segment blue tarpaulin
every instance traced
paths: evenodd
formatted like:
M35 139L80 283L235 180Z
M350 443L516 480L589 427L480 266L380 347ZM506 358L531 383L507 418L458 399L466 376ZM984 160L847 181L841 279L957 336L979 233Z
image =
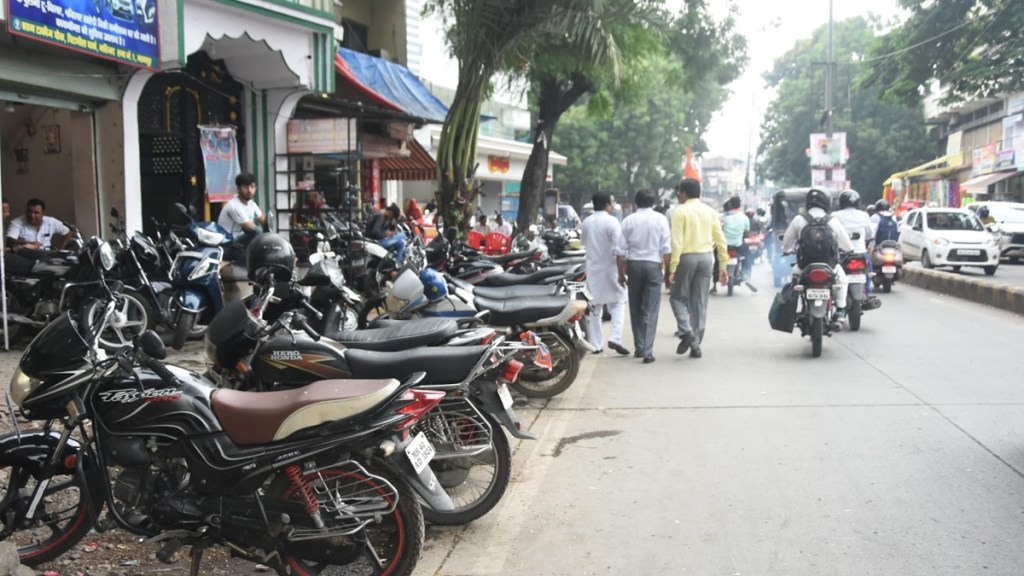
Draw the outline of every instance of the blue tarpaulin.
M447 107L427 89L409 69L376 57L339 47L336 60L336 67L339 73L351 82L377 104L382 105L431 122L443 123L448 111Z

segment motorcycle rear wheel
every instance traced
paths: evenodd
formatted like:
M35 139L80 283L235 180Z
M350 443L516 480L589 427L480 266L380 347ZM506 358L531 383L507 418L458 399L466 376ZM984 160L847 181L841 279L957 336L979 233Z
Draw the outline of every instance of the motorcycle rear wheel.
M882 293L890 293L892 289L893 280L887 277L882 279Z
M849 325L851 331L859 331L861 323L862 311L862 301L855 299L851 299L848 303L847 317Z
M413 572L420 556L424 538L423 514L415 494L405 481L385 467L374 464L364 464L368 473L383 479L394 487L397 494L397 504L391 497L389 488L377 479L348 468L328 468L306 475L305 479L317 493L324 522L330 529L332 520L330 509L337 510L338 504L330 498L336 495L344 501L347 497L365 507L370 498L380 498L382 506L396 505L394 511L367 525L354 535L303 541L282 542L283 563L290 568L292 576L316 576L330 566L347 565L346 574L362 574L378 576L408 576ZM283 473L270 488L270 497L277 501L303 502L301 496ZM293 515L292 523L309 521L306 516ZM373 554L383 562L383 566L374 566Z
M466 407L462 418L451 419L453 410L446 410L447 415L432 412L418 422L417 429L424 429L429 440L436 446L456 446L461 443L472 444L475 436L489 433L491 440L489 449L477 455L453 458L433 459L430 465L442 486L457 506L452 511L437 511L425 506L423 512L425 521L437 525L464 525L483 516L496 506L506 491L511 476L512 458L509 440L500 425L490 414ZM435 424L442 426L431 426L433 417ZM482 415L484 422L477 420Z
M811 318L810 332L810 336L812 344L812 356L816 358L821 356L822 351L823 329L824 320L821 318Z
M108 319L99 336L98 343L105 351L112 352L127 346L131 346L134 339L145 331L152 328L154 324L154 313L148 301L137 291L125 288L119 295L120 299L116 305L114 317ZM80 316L84 331L92 331L99 320L98 316L103 310L99 300L90 300L83 309Z
M0 527L0 540L13 543L18 547L18 553L21 563L32 566L53 560L74 547L92 528L89 502L81 498L90 493L81 485L81 478L72 471L59 470L67 473L51 476L43 498L36 509L35 519L29 521L24 518L40 480L39 462L44 461L50 454L41 452L37 454L0 454L0 518L4 519Z
M573 344L557 333L549 331L537 334L547 346L551 354L552 362L551 370L534 365L531 354L519 359L525 364L516 382L509 385L514 389L527 397L540 398L551 398L563 392L571 386L577 376L580 366L580 357Z

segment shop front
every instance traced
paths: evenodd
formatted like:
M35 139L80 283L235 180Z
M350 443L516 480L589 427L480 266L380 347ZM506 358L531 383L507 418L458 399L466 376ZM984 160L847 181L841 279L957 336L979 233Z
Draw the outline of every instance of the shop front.
M909 209L929 204L946 207L960 207L963 200L962 189L957 175L964 169L962 153L955 153L944 156L907 170L893 174L883 184L883 198L889 202L898 216Z

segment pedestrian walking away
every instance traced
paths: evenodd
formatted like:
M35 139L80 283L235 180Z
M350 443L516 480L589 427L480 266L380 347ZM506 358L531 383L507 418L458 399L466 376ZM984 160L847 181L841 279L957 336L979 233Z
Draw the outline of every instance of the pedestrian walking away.
M594 213L583 222L581 233L586 252L587 287L592 297L590 316L589 340L597 353L603 352L604 340L602 324L602 307L607 306L611 319L608 347L623 355L631 353L621 343L623 333L626 293L624 280L620 282L618 270L618 257L624 255L622 240L621 224L612 214L614 208L609 195L601 192L593 194Z
M657 327L661 299L660 290L664 275L670 273L671 237L667 218L653 209L655 197L646 190L639 190L635 196L636 211L625 218L622 223L622 235L625 254L618 257L620 284L625 283L628 289L629 314L634 341L635 356L643 358L644 363L654 362L653 348Z
M670 290L670 304L676 319L679 339L677 354L684 354L689 350L691 358L702 358L702 343L706 328L707 305L709 297L708 289L713 273L713 250L717 253L719 265L718 276L721 283L728 284L726 242L717 212L701 200L701 186L698 180L688 178L681 181L676 190L679 204L670 210L668 216L671 233L671 253L670 268L673 272L665 276L665 284Z

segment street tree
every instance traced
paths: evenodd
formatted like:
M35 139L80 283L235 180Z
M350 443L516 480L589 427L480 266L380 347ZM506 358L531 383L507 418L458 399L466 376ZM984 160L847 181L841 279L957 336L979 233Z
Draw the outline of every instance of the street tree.
M990 97L1024 90L1024 36L1020 32L1024 27L1024 2L1015 0L899 0L899 4L911 13L904 23L885 34L867 53L859 82L860 87L878 87L886 100L910 105L919 103L929 93L934 82L938 80L943 91L942 101L946 104L982 97Z
M906 106L883 101L880 87L855 89L852 84L858 73L852 55L865 53L874 41L878 20L857 17L836 23L834 27L834 55L838 64L834 89L834 132L845 132L850 156L846 169L847 180L867 199L880 197L883 182L890 174L926 161L934 156L920 106ZM810 133L824 132L823 117L825 106L825 66L828 37L827 25L815 31L811 39L799 41L775 63L773 69L764 75L767 85L777 88L777 95L768 107L761 129L758 174L782 186L808 186L811 178L808 151Z

